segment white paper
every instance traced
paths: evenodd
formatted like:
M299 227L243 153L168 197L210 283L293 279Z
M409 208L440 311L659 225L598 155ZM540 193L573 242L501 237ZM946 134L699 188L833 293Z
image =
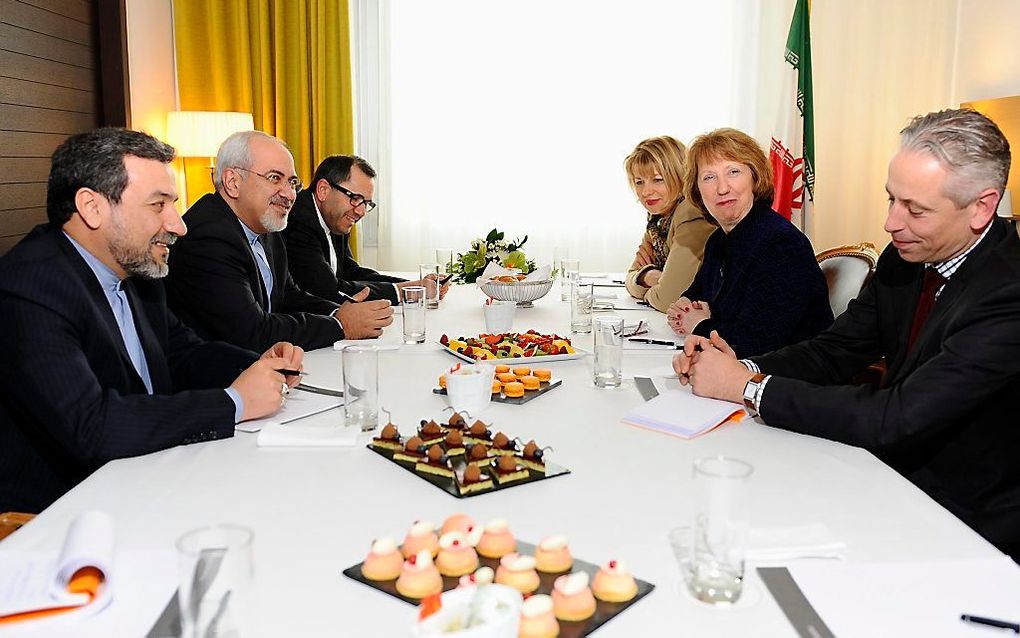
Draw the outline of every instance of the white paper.
M269 423L286 424L344 405L342 399L335 397L292 389L282 407L275 413L269 417L242 422L235 426L236 431L251 433L258 432Z
M0 553L0 616L38 610L87 605L89 613L94 613L107 605L111 600L114 546L114 527L112 518L103 511L87 511L77 517L69 526L63 547L58 557L44 553L28 553L22 554ZM89 596L83 593L75 594L68 592L68 585L76 572L85 567L94 567L103 573L104 580L95 599L89 604Z
M865 564L850 564L834 561L809 561L788 566L789 571L806 597L832 632L838 636L900 637L905 636L971 637L1003 635L1002 631L962 622L959 615L966 614L1020 622L1020 567L1006 556L988 559Z
M258 447L352 447L356 445L360 427L348 427L340 423L300 424L286 425L270 421L262 429L258 434L257 443Z
M820 558L841 559L845 557L847 548L845 543L835 538L830 528L822 522L797 526L777 528L752 528L748 534L748 548L745 556L746 560L757 563L779 563L801 558Z
M686 438L692 438L708 431L727 420L735 414L744 414L743 410L734 403L696 396L691 393L689 386L684 386L679 389L662 392L659 396L638 405L624 416L623 423Z

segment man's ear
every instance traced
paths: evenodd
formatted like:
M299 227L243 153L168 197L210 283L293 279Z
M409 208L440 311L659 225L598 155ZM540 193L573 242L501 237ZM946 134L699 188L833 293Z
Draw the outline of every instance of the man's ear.
M99 193L89 188L82 187L76 192L75 196L76 214L81 218L83 222L89 229L96 230L102 225L103 217L103 212L108 203L105 197Z
M997 209L1001 196L998 190L990 188L981 192L973 204L974 208L971 219L971 228L976 231L980 231L984 229L991 220L995 217Z
M320 179L313 185L316 196L316 199L320 202L325 201L332 189L329 183L324 179Z
M237 199L239 196L239 183L242 178L236 170L229 168L224 170L221 177L222 189L222 194L231 199Z

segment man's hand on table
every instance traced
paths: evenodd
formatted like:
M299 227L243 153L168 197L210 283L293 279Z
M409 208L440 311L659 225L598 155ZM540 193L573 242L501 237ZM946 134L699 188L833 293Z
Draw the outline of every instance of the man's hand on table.
M743 399L743 389L754 373L738 361L734 352L716 330L712 332L709 338L695 335L687 336L684 343L684 351L674 357L673 366L682 385L691 384L695 395L741 403Z
M288 342L278 342L264 353L260 359L281 359L287 362L278 369L297 371L302 371L304 350L302 348ZM298 385L301 381L301 377L297 375L286 375L286 383L292 388Z
M344 330L345 339L357 339L372 338L380 336L384 328L393 323L393 310L389 301L385 300L364 301L371 291L366 287L351 297L356 301L345 303L336 310L333 316L339 320Z
M294 359L281 356L270 356L268 352L246 369L230 386L240 395L243 407L242 420L255 419L270 415L282 406L285 398L285 392L289 390L287 377L277 370L290 369ZM300 377L292 377L294 381Z

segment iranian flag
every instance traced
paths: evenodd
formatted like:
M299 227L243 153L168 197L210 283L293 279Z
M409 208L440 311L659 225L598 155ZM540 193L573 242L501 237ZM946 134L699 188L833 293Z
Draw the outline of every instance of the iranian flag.
M775 177L774 210L793 222L800 229L804 230L809 199L813 199L814 177L814 148L809 7L808 0L797 0L785 50L782 99L776 132L771 139L770 158Z

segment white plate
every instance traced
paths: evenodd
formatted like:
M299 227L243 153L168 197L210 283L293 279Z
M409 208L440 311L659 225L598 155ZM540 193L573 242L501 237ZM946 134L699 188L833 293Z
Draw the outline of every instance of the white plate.
M481 360L477 360L470 356L458 352L446 346L439 344L445 351L458 358L467 362L474 363L490 363L494 365L502 365L536 364L544 362L550 362L579 359L589 355L588 351L575 347L575 352L570 354L564 354L548 355L537 357L522 357L498 359Z

